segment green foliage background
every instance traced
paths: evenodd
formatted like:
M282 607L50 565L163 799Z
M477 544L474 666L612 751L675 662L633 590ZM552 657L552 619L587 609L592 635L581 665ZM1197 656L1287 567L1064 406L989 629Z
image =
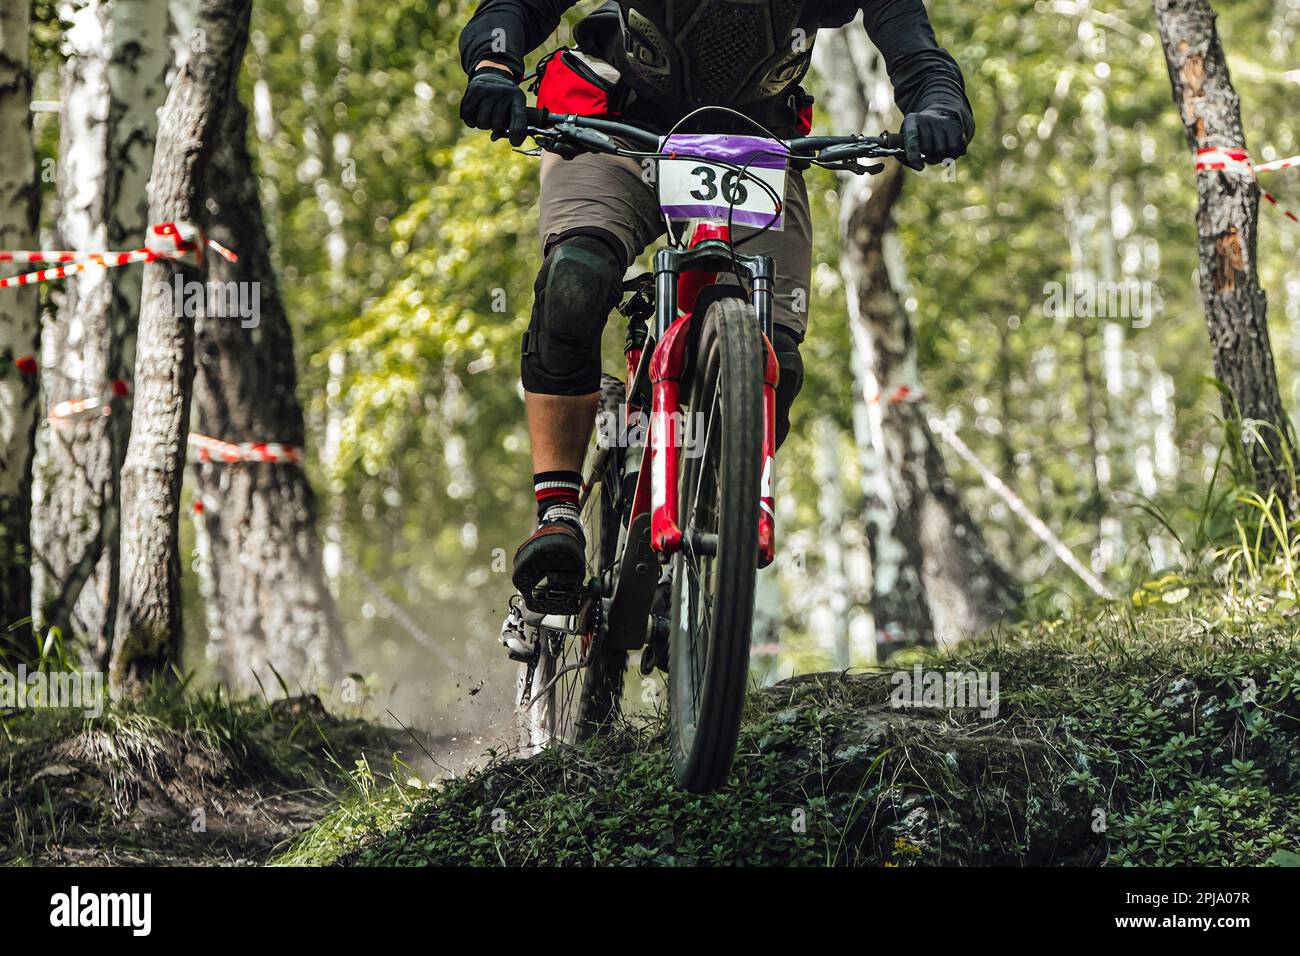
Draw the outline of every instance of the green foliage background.
M282 281L295 329L326 535L340 561L342 611L362 669L402 681L427 704L501 707L511 680L492 639L508 591L507 558L530 520L529 469L517 372L517 342L527 319L537 263L535 161L460 125L456 112L464 82L455 41L474 4L468 0L399 0L378 6L353 0L260 0L240 89L255 118L254 146ZM1178 526L1201 508L1216 453L1218 403L1195 278L1194 180L1147 0L990 0L933 6L936 32L963 65L980 130L954 184L933 173L910 178L897 212L925 393L973 448L1085 560L1101 545L1106 522L1117 528L1103 574L1127 592L1159 570L1194 571L1212 557L1198 542L1179 545L1147 512L1156 510ZM846 308L837 268L837 184L828 173L811 176L818 237L805 388L781 465L782 535L800 555L796 577L821 571L816 487L799 477L813 473L813 421L823 417L838 427L851 540L861 532ZM1253 154L1264 159L1300 153L1294 103L1300 83L1300 0L1235 0L1216 4ZM1045 286L1102 260L1106 233L1115 234L1118 276L1152 284L1161 304L1151 324L1123 324L1124 393L1106 394L1102 321L1044 316ZM1261 211L1260 267L1270 296L1273 342L1288 408L1297 412L1300 347L1300 230L1267 205ZM994 547L1041 601L1062 607L1082 591L957 458L948 463ZM54 4L35 0L32 50L38 98L57 98L58 22ZM1153 476L1150 383L1159 374L1171 385L1176 470ZM1267 183L1285 205L1300 209L1300 173L1289 171ZM40 113L36 126L42 159L57 151L57 116ZM793 606L787 615L792 648L810 621ZM1092 470L1099 440L1112 472L1099 487ZM607 335L610 368L615 370L621 329ZM552 48L594 1L572 10ZM794 666L825 664L816 648ZM484 680L494 693L469 697Z
M460 678L504 681L490 639L508 587L505 563L531 512L516 353L537 264L534 161L459 125L455 112L463 84L455 43L472 3L405 0L383 5L269 0L258 4L244 90L256 109L258 158L299 347L330 526L346 565L360 568L462 662ZM1125 329L1135 396L1156 370L1173 377L1179 475L1160 481L1154 505L1175 515L1199 500L1215 432L1210 358L1195 286L1194 177L1170 93L1149 3L1139 0L994 0L934 7L935 30L963 64L980 131L954 185L933 174L911 178L898 211L926 393L973 447L1086 560L1105 516L1122 520L1124 549L1106 573L1124 587L1150 572L1149 541L1160 529L1140 511L1132 448L1114 450L1110 486L1100 495L1090 481L1089 417L1120 433L1140 426L1149 409L1115 406L1100 387L1084 390L1084 362L1096 384L1102 378L1098 321L1043 317L1044 286L1070 273L1069 210L1094 209L1118 217L1119 255L1130 257L1127 274L1158 287L1163 306L1149 327ZM816 528L816 497L796 476L810 473L812 419L827 415L841 427L850 515L856 510L850 415L854 400L843 295L837 272L835 182L814 175L819 236L806 387L782 464L786 535ZM1293 121L1297 43L1299 11L1291 0L1236 0L1221 6L1221 23L1255 155L1300 153L1300 130ZM1300 282L1295 263L1297 229L1265 206L1259 259L1273 306L1274 348L1293 409ZM961 463L949 461L999 554L1054 602L1079 589ZM343 604L354 646L377 649L373 665L419 661L424 657L372 587L345 573ZM1276 180L1277 191L1300 206L1300 183ZM1166 544L1164 563L1196 560ZM1085 247L1101 222L1083 222ZM817 574L819 558L810 552L805 573Z

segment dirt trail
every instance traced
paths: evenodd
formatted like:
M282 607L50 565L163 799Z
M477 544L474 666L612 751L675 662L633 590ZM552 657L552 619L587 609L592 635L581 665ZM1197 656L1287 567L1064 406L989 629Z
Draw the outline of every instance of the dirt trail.
M176 728L155 728L149 736L135 737L111 730L87 729L53 741L30 741L16 752L7 785L0 779L0 814L12 822L0 827L0 860L47 865L261 865L335 806L348 787L338 768L351 771L364 762L381 784L390 778L417 776L427 782L458 774L487 761L486 750L506 743L487 732L432 733L358 722L317 754L318 766L306 777L301 768L291 773L255 754L236 755L207 736ZM322 709L314 716L328 722Z

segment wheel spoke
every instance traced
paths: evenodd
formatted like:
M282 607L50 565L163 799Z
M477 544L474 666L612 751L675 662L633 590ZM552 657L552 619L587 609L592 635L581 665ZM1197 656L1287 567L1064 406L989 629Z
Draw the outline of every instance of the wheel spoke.
M753 309L746 303L724 300L709 307L689 407L705 436L701 452L692 458L681 488L685 541L675 563L670 699L673 766L679 784L693 792L706 792L726 782L745 696L747 632L753 597L753 552L758 525L760 472L748 465L761 445L762 408L753 389L762 371L756 360L761 342Z
M684 593L688 600L688 613L684 622L689 648L691 669L690 682L694 708L698 711L709 645L713 637L712 559L695 553L691 544L692 532L716 532L720 489L718 477L715 442L720 439L721 419L721 394L715 387L710 397L703 443L694 483L689 493L686 526L683 545L683 557L688 579ZM710 479L713 483L712 494L708 493Z

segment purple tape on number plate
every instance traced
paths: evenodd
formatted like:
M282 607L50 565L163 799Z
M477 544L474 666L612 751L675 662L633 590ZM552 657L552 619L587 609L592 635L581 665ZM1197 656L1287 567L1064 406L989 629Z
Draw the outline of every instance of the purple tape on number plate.
M747 163L752 167L775 169L785 168L789 150L779 141L760 137L736 135L676 134L663 139L660 152L669 153L678 152L688 156L712 159L743 166Z
M726 205L674 205L661 205L665 214L672 220L702 219L712 221L726 221L728 214ZM773 211L755 212L735 208L730 213L732 224L738 226L750 226L758 228L768 227L779 230L782 224L782 216L773 221Z
M726 221L727 213L726 204L713 204L689 205L676 204L660 206L671 219L697 219ZM751 226L761 228L767 226L774 218L771 210L764 212L753 212L735 208L731 213L731 220L734 225ZM778 218L776 222L772 224L772 228L780 228L782 219Z
M683 158L698 158L724 162L743 167L748 164L750 168L781 169L786 168L789 153L785 145L779 141L763 137L722 134L676 134L662 139L660 149L664 153L681 153ZM712 219L725 214L726 205L714 203L662 205L663 211L672 219ZM773 211L754 211L735 209L730 212L732 223L745 226L781 228L783 216L778 216L773 223Z

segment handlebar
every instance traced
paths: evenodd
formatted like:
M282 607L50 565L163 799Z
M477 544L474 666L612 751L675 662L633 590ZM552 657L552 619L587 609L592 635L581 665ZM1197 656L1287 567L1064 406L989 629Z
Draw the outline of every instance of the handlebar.
M565 130L566 138L585 144L581 131L592 131L629 140L650 150L658 150L660 137L645 129L620 122L572 114L556 114L539 107L527 107L526 112L530 135L554 131L556 127L573 127Z
M660 151L661 136L639 127L617 121L571 114L557 114L538 107L527 107L528 135L534 136L544 146L564 145L589 151L616 154L624 150L613 139L618 138L642 147L648 152ZM838 167L860 172L878 171L878 169L856 166L854 160L893 157L906 164L902 134L887 133L874 137L861 135L837 136L807 136L781 141L796 162L844 165Z

